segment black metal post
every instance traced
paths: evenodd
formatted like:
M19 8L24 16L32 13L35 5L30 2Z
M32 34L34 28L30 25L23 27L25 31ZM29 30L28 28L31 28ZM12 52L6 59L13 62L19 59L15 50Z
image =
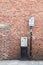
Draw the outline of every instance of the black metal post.
M30 26L30 56L32 56L32 26Z

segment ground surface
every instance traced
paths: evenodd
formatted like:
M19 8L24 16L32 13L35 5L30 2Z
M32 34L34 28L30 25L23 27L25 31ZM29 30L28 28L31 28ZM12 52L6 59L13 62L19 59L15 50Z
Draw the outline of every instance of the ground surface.
M0 61L0 65L43 65L43 61L26 61L14 60L7 60L5 61Z

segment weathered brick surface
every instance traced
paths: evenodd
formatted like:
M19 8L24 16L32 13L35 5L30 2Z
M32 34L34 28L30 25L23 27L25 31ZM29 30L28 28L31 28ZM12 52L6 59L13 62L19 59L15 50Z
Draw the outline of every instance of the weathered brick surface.
M30 50L29 52L30 45L29 47L30 43L29 44L30 38L29 40L30 36L30 33L29 35L30 31L28 23L28 20L30 16L34 16L35 20L35 26L33 28L33 34L32 49L32 58L35 59L43 59L43 0L0 0L0 23L5 23L9 24L9 25L8 29L0 29L0 59L13 59L21 57L20 56L20 40L21 36L25 36L26 37L27 35L28 39L28 50L27 54L28 52L28 57L30 57L30 52L29 54Z

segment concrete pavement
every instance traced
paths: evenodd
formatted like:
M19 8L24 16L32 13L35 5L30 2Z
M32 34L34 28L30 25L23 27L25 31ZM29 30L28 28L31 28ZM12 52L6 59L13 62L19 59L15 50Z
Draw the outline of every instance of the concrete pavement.
M29 60L25 61L15 60L2 60L1 62L0 60L0 65L43 65L43 61L27 61Z

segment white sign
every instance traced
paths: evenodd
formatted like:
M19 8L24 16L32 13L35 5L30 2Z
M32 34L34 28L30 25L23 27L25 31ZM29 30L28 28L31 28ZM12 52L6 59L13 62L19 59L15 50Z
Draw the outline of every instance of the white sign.
M21 37L21 47L27 47L27 37Z
M34 17L32 15L29 19L29 26L34 26Z
M4 28L8 27L8 24L1 23L0 26L0 28Z

